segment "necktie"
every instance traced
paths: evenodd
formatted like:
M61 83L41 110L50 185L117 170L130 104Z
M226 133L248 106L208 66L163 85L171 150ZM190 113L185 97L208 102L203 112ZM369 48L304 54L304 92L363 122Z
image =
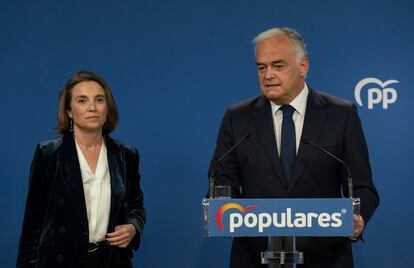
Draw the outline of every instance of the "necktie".
M283 113L282 129L281 140L281 155L280 157L283 171L288 183L289 183L290 176L292 172L295 160L296 154L296 143L295 126L293 121L292 116L295 110L291 105L285 105L280 108Z

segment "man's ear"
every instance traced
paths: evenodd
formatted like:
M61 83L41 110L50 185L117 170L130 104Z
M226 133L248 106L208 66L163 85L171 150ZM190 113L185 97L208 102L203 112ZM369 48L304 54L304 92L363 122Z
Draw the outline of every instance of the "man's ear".
M303 57L300 61L299 64L299 68L300 76L304 78L306 77L309 69L309 61L307 57Z

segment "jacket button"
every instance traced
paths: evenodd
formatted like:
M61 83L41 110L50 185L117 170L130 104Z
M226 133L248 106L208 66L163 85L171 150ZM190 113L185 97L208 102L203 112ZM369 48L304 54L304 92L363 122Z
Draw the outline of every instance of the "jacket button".
M66 232L66 230L65 226L61 226L59 229L59 232L62 234Z
M63 255L62 254L58 254L56 258L56 259L58 262L62 262L63 260Z
M58 203L61 207L63 205L65 200L63 199L65 198L60 198L58 202Z

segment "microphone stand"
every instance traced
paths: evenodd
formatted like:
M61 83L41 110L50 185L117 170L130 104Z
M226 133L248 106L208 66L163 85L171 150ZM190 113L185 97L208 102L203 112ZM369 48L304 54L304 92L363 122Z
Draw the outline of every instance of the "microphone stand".
M246 133L246 134L242 136L243 137L239 139L236 144L232 146L229 150L216 161L215 162L213 165L209 179L209 198L214 198L215 194L214 195L215 181L215 170L219 163L224 159L237 148L240 143L251 136L251 133Z

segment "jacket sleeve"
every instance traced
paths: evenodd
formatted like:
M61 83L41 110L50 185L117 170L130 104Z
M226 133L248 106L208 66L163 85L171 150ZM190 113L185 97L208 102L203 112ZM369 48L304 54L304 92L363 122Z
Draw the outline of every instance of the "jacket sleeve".
M30 170L28 193L27 198L23 222L17 256L16 267L35 267L37 256L37 248L39 243L40 235L42 231L42 225L47 203L47 198L45 198L48 188L46 177L46 169L44 156L38 144L36 149Z
M356 107L353 103L348 112L348 116L345 135L344 150L344 155L343 159L349 166L353 179L354 197L360 198L361 204L360 213L364 220L365 224L369 221L375 210L379 204L379 196L373 182L367 145L362 128L362 126L357 111ZM347 196L347 192L345 189L346 194Z
M140 185L139 162L139 154L135 148L133 152L130 156L127 161L128 171L127 183L128 185L127 196L125 201L125 205L127 217L127 223L134 225L136 230L136 234L130 243L130 247L132 247L136 251L139 247L140 243L146 221L146 212L144 208L144 201L143 192Z

